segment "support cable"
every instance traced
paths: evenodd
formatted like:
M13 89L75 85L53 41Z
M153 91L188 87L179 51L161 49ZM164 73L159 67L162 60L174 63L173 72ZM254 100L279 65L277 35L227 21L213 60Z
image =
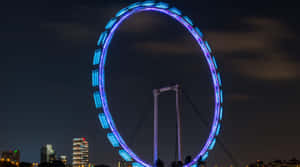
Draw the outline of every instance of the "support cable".
M185 98L192 107L192 109L200 119L203 124L208 128L209 128L209 122L207 122L207 121L202 118L204 118L203 116L195 104L192 100L187 92L182 89L182 93ZM234 165L235 167L239 167L239 164L237 160L233 155L231 151L229 151L229 150L225 145L223 141L221 140L219 136L216 136L216 143L218 143L221 147L224 152L230 159Z

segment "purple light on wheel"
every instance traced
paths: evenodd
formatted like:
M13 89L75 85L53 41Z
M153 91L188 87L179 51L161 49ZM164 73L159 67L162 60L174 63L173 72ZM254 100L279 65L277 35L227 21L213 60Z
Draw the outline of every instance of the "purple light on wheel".
M221 107L223 100L223 94L221 88L221 79L220 75L217 71L217 64L215 58L211 54L212 50L207 41L203 40L203 35L199 28L195 27L193 22L188 16L182 16L182 12L176 8L171 6L167 3L161 2L156 3L149 0L144 2L138 2L130 5L120 10L105 26L106 30L101 34L97 44L98 47L94 56L93 65L99 65L99 78L98 76L99 82L93 81L93 85L99 85L99 93L98 91L94 93L94 97L97 109L103 110L103 114L99 118L106 124L105 127L109 126L109 138L113 144L118 143L120 147L119 154L126 160L133 161L137 167L139 164L140 166L151 167L153 163L148 163L138 157L127 145L121 136L112 118L108 104L105 88L105 67L108 49L111 40L115 32L124 20L125 20L130 16L136 13L147 11L152 11L162 13L167 15L178 21L180 23L186 28L197 42L200 48L203 52L206 60L208 64L213 82L215 97L214 117L208 139L202 149L190 163L185 165L185 167L190 167L196 164L200 158L205 159L208 157L208 152L215 144L215 138L220 132L220 122L222 118L223 110ZM94 80L97 78L95 71L93 76Z

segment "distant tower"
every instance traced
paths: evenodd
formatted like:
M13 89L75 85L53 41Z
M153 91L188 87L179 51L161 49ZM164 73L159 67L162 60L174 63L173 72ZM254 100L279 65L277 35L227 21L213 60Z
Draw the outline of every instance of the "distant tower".
M74 138L73 141L73 167L88 167L89 162L88 157L88 140L87 142L86 138Z
M41 158L40 163L52 163L55 159L56 161L56 155L55 150L54 150L52 145L51 144L47 144L43 146L42 145L41 152Z
M67 165L67 156L66 155L62 155L59 157L60 161L61 161L65 164L63 165Z

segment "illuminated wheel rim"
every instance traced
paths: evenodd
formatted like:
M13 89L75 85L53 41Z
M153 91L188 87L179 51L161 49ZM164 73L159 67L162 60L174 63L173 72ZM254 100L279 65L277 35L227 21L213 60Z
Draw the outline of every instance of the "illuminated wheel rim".
M203 52L209 67L213 83L215 100L214 115L213 123L208 137L205 144L201 149L201 150L193 159L189 164L185 164L185 167L196 165L199 160L204 161L208 158L208 152L214 148L216 142L216 138L220 132L223 109L222 105L223 101L222 84L220 74L218 71L218 67L215 58L211 55L212 51L207 41L203 40L203 35L199 29L194 25L192 20L189 17L182 15L181 11L176 8L171 6L168 3L149 1L143 2L136 2L122 9L109 21L105 27L105 31L101 34L97 44L97 48L94 55L93 64L95 68L92 72L92 86L100 89L93 93L96 108L100 110L99 118L102 128L107 131L107 137L113 147L117 148L120 155L126 162L132 162L132 167L139 167L143 166L147 167L151 167L152 165L139 158L127 145L125 141L122 138L112 118L109 108L105 88L105 67L107 55L107 51L111 40L115 32L122 22L132 15L139 12L146 11L153 11L165 14L176 20L184 26L192 35L197 42Z

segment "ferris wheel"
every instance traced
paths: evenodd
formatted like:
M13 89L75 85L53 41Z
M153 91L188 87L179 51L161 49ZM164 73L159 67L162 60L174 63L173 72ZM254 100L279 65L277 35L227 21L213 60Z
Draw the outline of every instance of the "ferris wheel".
M102 32L97 43L97 48L95 51L93 61L92 82L92 86L98 89L93 94L95 106L99 111L99 119L102 127L107 134L107 137L113 147L117 148L120 156L127 162L131 162L133 167L152 167L155 163L157 159L157 147L154 145L154 162L150 163L143 160L136 154L133 151L125 142L119 132L110 112L105 86L105 68L107 56L107 52L111 41L116 31L123 22L132 15L136 13L151 11L161 13L169 16L174 19L187 29L196 41L204 54L205 59L209 67L211 78L212 76L212 83L214 90L214 109L213 111L214 115L212 124L210 128L209 136L204 145L191 162L184 164L185 167L196 166L199 161L204 161L208 158L209 153L214 147L216 143L216 138L220 133L223 111L223 95L221 78L215 58L212 54L212 50L207 41L204 40L203 34L198 27L196 27L191 19L187 16L183 15L181 11L173 6L163 2L145 1L143 2L136 2L122 9L106 24L104 33Z

